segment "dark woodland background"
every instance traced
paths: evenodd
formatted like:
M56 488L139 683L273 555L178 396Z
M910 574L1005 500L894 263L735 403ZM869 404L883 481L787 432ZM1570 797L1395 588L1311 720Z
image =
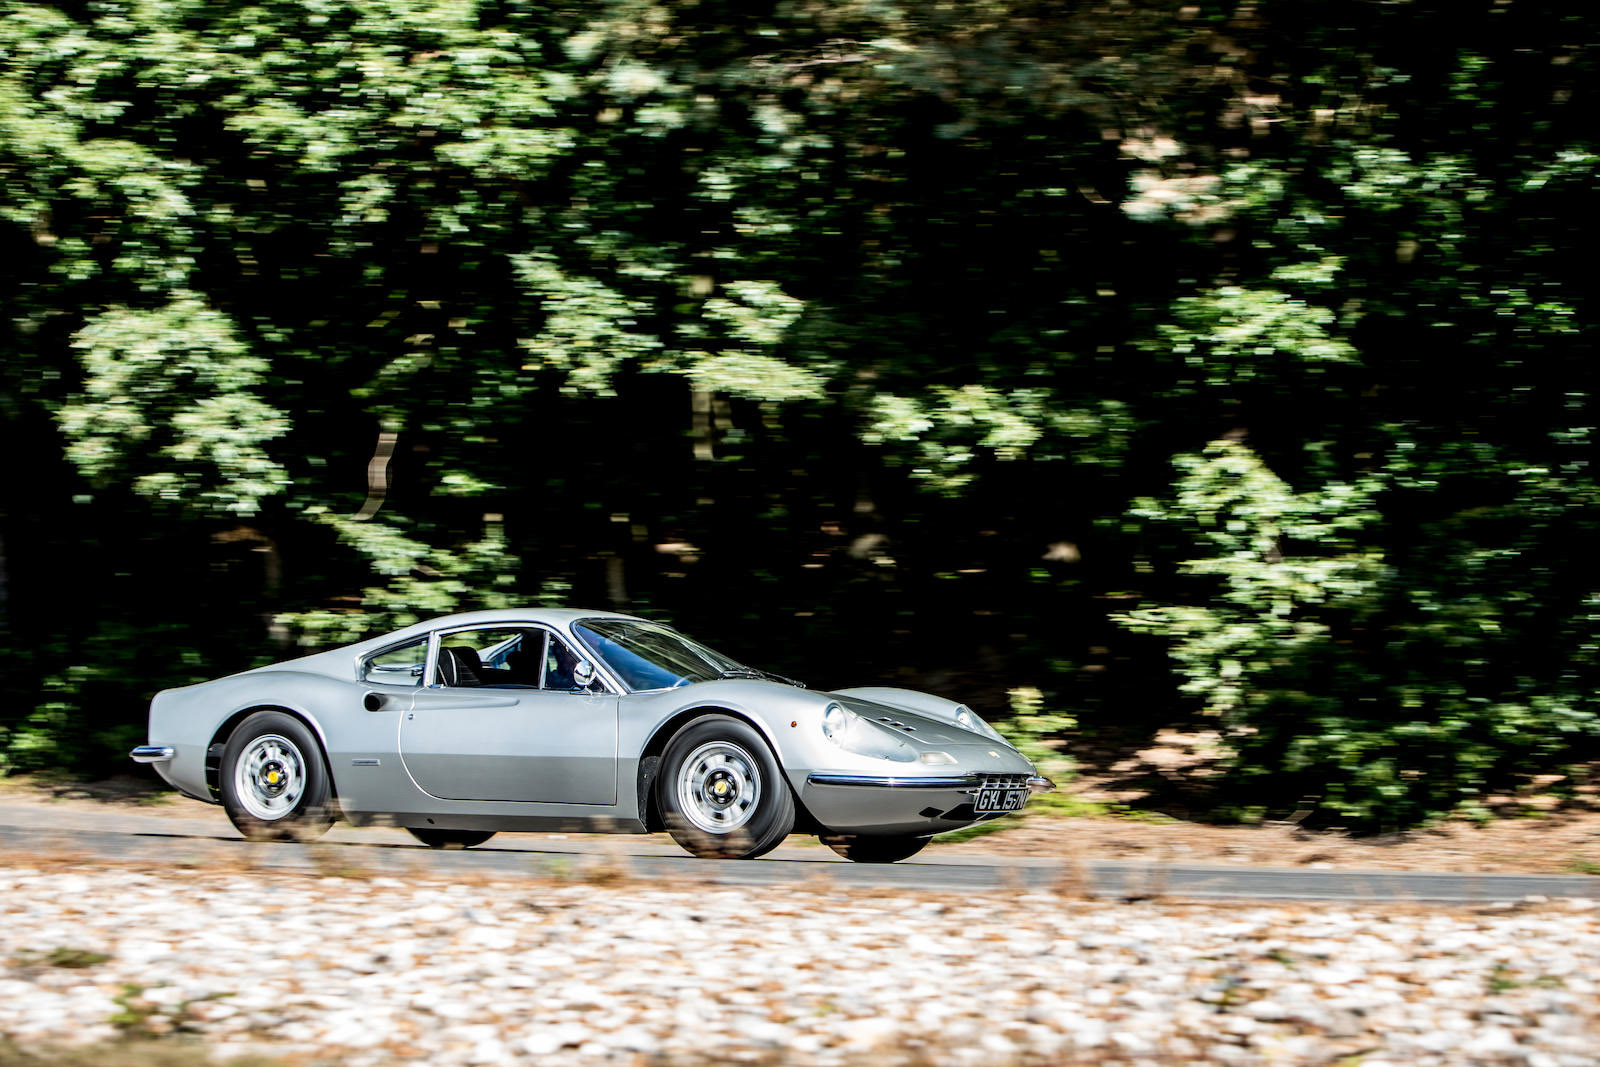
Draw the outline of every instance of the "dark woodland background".
M455 610L521 604L585 604L662 618L745 660L826 687L886 681L940 691L1002 723L1038 689L1046 709L1076 718L1067 746L1189 723L1221 729L1230 756L1215 815L1391 827L1473 807L1483 792L1600 757L1596 322L1597 28L1592 4L1495 0L622 2L316 0L23 3L0 1L0 595L0 768L102 774L125 767L152 693Z

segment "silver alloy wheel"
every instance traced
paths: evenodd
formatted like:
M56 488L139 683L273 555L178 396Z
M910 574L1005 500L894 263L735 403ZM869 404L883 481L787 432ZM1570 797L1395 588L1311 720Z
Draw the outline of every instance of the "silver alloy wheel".
M679 812L697 829L714 834L727 834L744 825L757 810L761 797L761 777L758 763L743 747L728 741L718 740L698 746L679 766L676 785Z
M253 817L265 821L276 821L292 813L306 789L306 770L304 757L294 742L279 734L266 734L252 740L240 754L235 764L234 777L235 793L241 806Z

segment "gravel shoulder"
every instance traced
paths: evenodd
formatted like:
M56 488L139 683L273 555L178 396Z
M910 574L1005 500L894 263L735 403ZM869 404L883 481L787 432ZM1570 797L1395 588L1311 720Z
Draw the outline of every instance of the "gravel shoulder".
M1463 908L1109 903L1056 892L960 894L864 891L834 886L758 889L597 877L543 882L323 876L264 871L135 870L95 864L17 862L0 860L0 1038L22 1048L187 1040L219 1057L268 1053L288 1063L478 1065L698 1064L917 1065L1277 1063L1593 1067L1600 1042L1600 903L1574 900Z
M793 886L726 886L684 877L641 879L625 864L582 862L557 878L443 875L418 868L380 874L331 864L314 872L271 869L249 858L226 869L197 868L176 854L157 866L18 854L0 857L0 1051L80 1048L100 1062L123 1062L119 1049L171 1048L184 1064L269 1055L279 1064L388 1065L786 1064L903 1067L1112 1064L1320 1064L1597 1066L1600 1043L1600 902L1538 899L1488 905L1208 903L1088 897L1064 879L1051 889L945 892L853 888L828 878ZM931 848L939 853L1446 870L1567 871L1544 853L1595 855L1595 824L1574 813L1363 840L1280 827L1214 827L1113 818L1024 820L1018 829ZM220 810L130 782L86 786L7 782L0 802L63 829L112 814L182 833L232 834Z

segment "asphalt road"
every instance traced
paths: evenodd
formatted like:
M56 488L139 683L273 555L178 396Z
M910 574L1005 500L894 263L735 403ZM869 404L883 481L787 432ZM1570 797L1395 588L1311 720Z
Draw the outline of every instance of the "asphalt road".
M501 834L477 849L439 852L419 846L403 830L338 827L313 844L247 842L237 835L218 810L195 805L196 817L144 814L124 809L88 810L44 803L0 801L0 847L12 862L28 856L80 857L182 868L235 865L342 874L450 874L546 878L601 877L616 870L641 879L744 885L830 883L912 890L999 891L1058 887L1109 898L1248 899L1465 903L1520 900L1528 896L1600 898L1600 877L1580 876L1321 870L1094 861L1072 866L1058 859L940 855L935 851L891 866L848 863L809 839L796 838L759 861L716 861L693 859L664 838L612 835Z

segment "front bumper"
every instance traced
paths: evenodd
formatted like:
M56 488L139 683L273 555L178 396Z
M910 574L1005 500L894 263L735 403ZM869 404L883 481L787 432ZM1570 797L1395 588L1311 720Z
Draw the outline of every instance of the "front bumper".
M168 763L174 758L175 750L169 746L142 745L134 748L130 753L130 758L136 762L148 764Z
M1026 787L1030 794L1054 790L1051 780L1035 775L994 773L928 777L814 773L807 777L801 799L807 811L828 831L852 833L930 835L997 818L1002 812L978 814L974 807L974 797L984 786Z

